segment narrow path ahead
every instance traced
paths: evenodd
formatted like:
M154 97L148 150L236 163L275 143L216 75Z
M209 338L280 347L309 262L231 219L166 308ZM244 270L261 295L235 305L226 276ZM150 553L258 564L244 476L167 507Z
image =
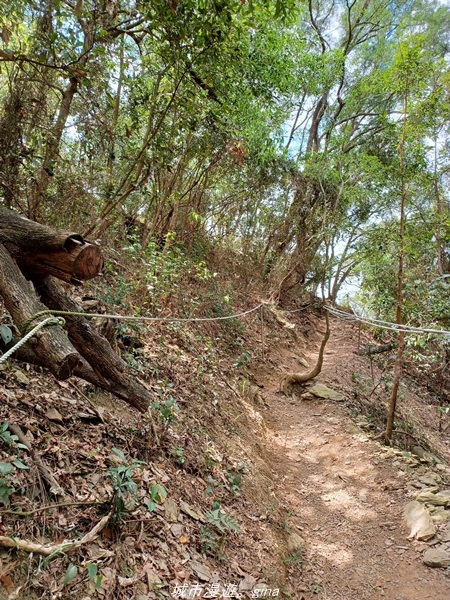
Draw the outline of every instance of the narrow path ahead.
M280 376L280 371L261 373L259 379L267 409L264 415L269 427L268 449L272 454L279 497L290 515L289 524L305 541L305 559L300 580L295 583L299 599L360 600L417 600L450 598L450 575L441 569L430 569L422 564L421 553L426 544L408 540L402 513L409 496L407 485L408 478L401 462L386 458L386 448L368 439L364 431L356 427L344 403L315 399L307 401L296 398L289 399L278 392ZM356 343L351 325L336 323L328 347L323 372L316 380L343 391L350 389L352 372L368 370L364 360L354 354ZM299 370L299 364L290 351L280 358L285 369ZM309 358L312 365L316 355Z

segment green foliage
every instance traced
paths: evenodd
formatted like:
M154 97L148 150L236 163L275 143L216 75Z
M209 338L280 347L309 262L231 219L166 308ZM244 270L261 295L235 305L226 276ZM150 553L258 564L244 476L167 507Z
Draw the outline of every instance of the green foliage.
M200 538L201 550L203 554L209 555L213 555L217 553L220 549L220 540L219 544L214 534L209 527L203 526L200 529Z
M219 482L210 475L208 475L207 478L208 486L205 490L205 494L213 494L216 487L219 486Z
M134 460L128 462L124 453L119 449L113 447L113 451L123 464L108 468L108 473L112 480L114 493L115 509L115 518L119 521L122 519L126 511L126 500L135 498L138 490L138 486L134 478L136 470L142 469L144 464L142 461Z
M10 505L10 496L16 491L12 484L14 480L11 475L13 470L12 466L7 463L0 463L0 499L4 505L8 508Z
M138 485L136 481L136 471L143 469L145 464L143 461L135 460L128 461L124 453L117 448L113 448L113 451L121 462L118 466L110 467L108 473L112 480L114 492L115 510L115 517L119 522L123 517L127 510L127 504L134 504L139 502L138 493ZM154 512L157 504L162 504L167 497L167 492L166 488L158 483L151 483L149 490L150 498L146 504L148 512Z
M138 314L162 312L173 301L187 317L198 313L199 305L213 316L231 315L231 284L222 289L210 267L243 271L242 282L251 287L264 278L269 291L295 300L304 286L334 298L343 293L348 278L355 275L362 288L360 299L373 313L391 318L395 304L396 212L403 173L408 192L407 258L405 283L406 313L412 322L445 322L447 295L440 279L449 269L448 150L450 109L448 56L449 8L437 3L361 0L348 4L312 1L311 6L292 0L239 0L129 3L71 3L55 2L51 12L42 4L15 0L0 8L0 203L22 208L31 216L100 237L124 254L134 277L120 276L111 265L106 272L115 282L105 293L107 303L129 307ZM401 110L407 95L406 141L402 165L397 151L402 129ZM132 350L125 358L138 370L143 362ZM249 361L244 351L236 362L240 369ZM202 289L186 298L186 287ZM235 328L237 324L223 321L221 327Z
M239 527L237 525L228 514L221 510L219 501L215 500L210 511L206 512L207 521L212 528L208 526L202 526L200 529L200 539L201 551L205 554L216 556L220 559L224 559L223 548L227 534L239 531ZM213 486L218 485L213 479Z
M0 336L5 344L8 344L12 339L12 332L10 327L6 325L2 324L1 326L0 324Z
M63 582L63 587L64 587L74 580L78 573L78 569L77 566L72 563L69 563L69 564L66 571Z
M212 276L207 267L205 261L193 261L184 253L180 245L176 244L175 233L167 234L165 242L166 252L161 252L154 241L150 241L144 252L144 257L142 261L144 270L143 277L148 289L149 295L152 298L153 302L158 298L167 294L175 294L180 291L183 280L190 277L202 282L208 281Z
M183 466L186 460L185 451L183 447L176 445L172 447L171 451L171 455L175 460L176 464L180 465L178 466Z
M19 449L28 449L25 445L19 442L18 443L18 438L15 434L11 434L9 430L9 424L4 422L0 426L0 441L6 444L10 447L14 446Z
M322 592L323 588L323 584L313 581L312 581L308 583L308 587L310 591L314 594L319 594Z
M162 424L167 427L174 422L177 416L179 409L176 398L170 395L168 397L160 401L156 401L151 404L151 409L156 412L160 416ZM157 390L157 393L162 394L162 390Z
M96 564L92 563L88 563L87 566L88 575L88 579L89 583L94 584L94 589L96 590L100 589L103 578L103 575L99 574L98 573L98 568Z
M162 486L158 484L152 484L150 487L150 500L147 504L147 508L149 512L153 512L155 509L157 504L162 504L167 496L167 490Z
M92 563L90 563L87 565L88 577L89 581L94 581L97 576L98 572L98 568L96 564Z
M123 517L127 509L127 502L134 503L138 502L138 485L136 481L136 471L143 469L145 464L143 461L135 460L128 461L124 453L119 449L113 447L113 451L121 462L118 466L113 466L108 469L108 473L112 480L114 492L115 510L115 517L119 522ZM157 504L162 504L165 500L167 496L167 490L161 485L156 483L152 483L149 489L150 499L147 503L147 508L149 512L154 512Z
M416 326L432 325L446 328L450 326L449 313L450 307L447 278L439 275L436 262L435 242L433 231L429 225L434 213L423 210L422 215L423 219L408 222L406 228L405 255L405 268L403 288L404 296L404 310L406 322ZM397 244L397 236L394 230L395 222L374 227L367 235L363 245L360 245L360 271L362 278L362 284L359 300L380 318L393 319L396 305L396 291L395 287ZM447 235L446 230L442 228L442 236Z
M240 355L238 359L234 364L233 366L237 367L238 368L247 367L250 363L252 359L250 353L247 351L243 351Z
M2 423L0 426L0 441L7 445L9 450L15 450L16 454L16 458L9 462L0 462L0 499L6 507L10 507L10 496L15 493L16 478L14 476L17 470L25 470L30 468L20 460L20 449L27 449L25 445L19 442L17 436L9 432L8 427L8 423Z
M230 484L230 490L233 494L237 494L240 492L240 488L242 481L242 475L238 474L226 473L225 475Z
M232 532L239 531L238 525L233 521L231 517L220 508L220 502L216 500L213 503L212 509L206 512L207 521L217 529L220 533L224 534L227 532Z
M287 565L300 564L300 565L304 563L305 559L304 555L302 550L298 550L287 556L288 557L283 558L283 562Z

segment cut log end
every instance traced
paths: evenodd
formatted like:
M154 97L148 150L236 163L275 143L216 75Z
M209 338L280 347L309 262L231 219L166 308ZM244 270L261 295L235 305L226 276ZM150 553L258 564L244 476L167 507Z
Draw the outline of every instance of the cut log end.
M34 291L23 275L14 261L4 247L0 243L0 293L6 308L11 315L18 329L31 316L47 308L39 302ZM69 378L80 361L80 356L59 326L42 328L28 343L38 357L45 361L52 373L59 379Z
M30 221L3 207L0 207L0 239L27 277L33 277L36 273L41 276L52 275L70 284L79 285L84 281L93 278L101 273L104 265L101 251L99 247L84 240L80 234L60 231L44 225Z
M104 263L101 251L99 247L95 245L85 243L83 246L79 247L75 250L72 250L72 254L77 251L77 255L74 261L73 270L75 278L82 280L88 280L97 276L103 271Z
M34 350L45 341L46 344L51 342L54 349L58 348L58 353L55 352L53 356L48 358L47 366L53 375L59 380L63 380L67 379L73 375L75 370L79 367L82 358L74 348L72 352L68 352L64 347L65 336L58 326L43 329L32 338L26 345ZM55 338L55 333L59 336ZM71 345L67 344L68 348Z

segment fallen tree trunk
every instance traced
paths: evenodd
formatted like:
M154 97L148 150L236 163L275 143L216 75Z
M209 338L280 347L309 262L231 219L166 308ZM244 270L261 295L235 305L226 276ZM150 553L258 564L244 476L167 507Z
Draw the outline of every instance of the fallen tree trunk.
M12 211L0 206L0 293L6 309L10 313L17 328L20 332L25 321L37 313L49 309L83 313L82 309L65 293L49 275L76 285L99 274L104 266L100 248L86 242L80 234L59 231L24 218ZM46 367L60 380L76 375L112 393L143 413L147 411L153 399L152 395L143 385L128 374L128 365L115 352L107 340L85 318L67 316L66 327L69 339L60 327L54 326L42 329L23 347L15 351L15 357ZM28 279L32 281L45 306L39 301L34 289Z
M77 233L60 231L27 219L4 207L0 207L0 239L11 255L17 262L24 273L33 275L40 274L44 276L50 274L72 285L77 285L100 274L104 265L102 253L99 247L84 240L82 236Z
M78 377L97 387L109 392L129 404L129 393L125 388L98 376L85 359L80 356L80 360L73 371L72 376ZM31 365L46 368L48 367L47 362L37 357L33 350L25 345L14 352L14 359ZM6 345L0 337L0 351L4 353L16 344L20 338L13 337L10 342Z
M359 350L355 353L361 356L370 356L387 352L396 348L396 345L393 341L388 343L377 346L370 344L365 348Z
M36 313L47 309L47 307L40 303L31 285L26 279L3 245L0 243L0 290L6 309L11 315L16 326L20 331L23 324L26 320ZM43 361L57 379L64 380L71 376L75 368L80 363L80 356L67 338L63 330L58 326L52 326L41 329L27 344L39 359Z
M122 358L116 354L107 340L91 324L88 319L82 317L82 310L61 288L50 276L36 283L36 289L42 300L50 309L81 313L80 317L66 316L66 328L71 342L93 369L92 373L87 365L79 365L77 372L81 377L115 394L144 414L153 400L151 393L140 383L128 375L128 366ZM99 383L92 381L92 374Z

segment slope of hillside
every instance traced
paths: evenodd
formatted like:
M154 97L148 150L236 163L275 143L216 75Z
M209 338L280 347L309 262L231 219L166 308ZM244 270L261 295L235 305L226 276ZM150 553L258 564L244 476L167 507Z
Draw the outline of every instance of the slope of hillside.
M11 362L1 368L2 422L21 427L34 454L2 437L2 461L11 462L16 454L25 466L3 476L13 491L2 493L11 506L0 509L2 535L39 545L2 550L1 598L139 599L194 597L256 597L413 600L446 596L450 580L443 569L430 570L421 563L423 549L449 537L440 523L437 536L427 543L408 540L402 513L405 505L422 484L418 478L437 475L442 489L449 480L448 467L387 448L370 439L371 415L361 416L361 379L372 376L369 359L356 355L356 332L335 320L320 381L338 392L337 399L322 400L298 387L289 398L278 392L283 371L303 368L299 361L313 363L320 338L321 318L307 310L293 315L266 307L238 321L201 324L160 324L149 330L133 331L133 347L121 344L137 375L155 395L152 416L139 417L128 407L76 381L58 382L45 373ZM39 469L40 458L62 489L55 494ZM441 448L448 448L448 437L440 437ZM80 546L68 547L66 543L83 540Z

